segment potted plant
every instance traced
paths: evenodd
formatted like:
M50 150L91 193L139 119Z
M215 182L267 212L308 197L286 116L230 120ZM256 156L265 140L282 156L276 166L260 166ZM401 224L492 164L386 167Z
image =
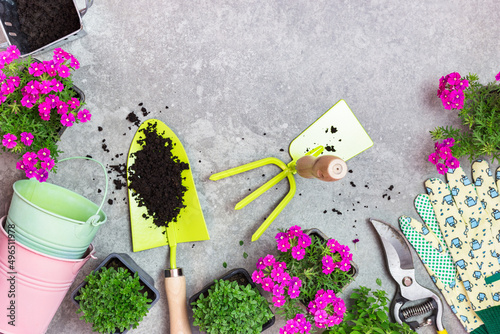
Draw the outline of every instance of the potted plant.
M92 324L94 331L101 333L126 333L129 328L136 328L148 311L159 300L159 292L154 286L154 280L146 273L126 254L112 253L72 292L72 300L79 306L77 313L83 313L80 319Z
M258 333L270 327L274 324L275 318L265 298L261 295L256 286L251 280L250 276L245 269L239 268L233 270L205 287L199 292L190 298L189 303L192 307L194 320L194 325L199 327L201 331L208 333L221 334L228 333Z
M74 86L71 79L72 71L79 68L79 62L74 56L61 49L55 49L52 60L40 62L30 57L19 59L19 51L15 45L10 45L7 50L0 53L0 129L1 150L14 153L23 157L16 165L17 169L23 170L28 178L35 178L41 182L45 181L56 163L59 152L57 142L62 131L76 123L90 121L91 115L87 109L80 109L84 103L84 97L82 92Z
M457 111L463 127L455 129L453 126L437 127L430 132L433 140L444 140L450 138L456 143L450 150L449 155L453 154L457 158L468 156L471 161L483 155L491 156L493 160L500 160L500 135L496 128L500 121L500 72L496 76L496 81L484 85L480 83L478 75L472 74L462 77L457 71L441 77L437 95L441 99L445 109ZM434 163L431 157L429 159Z
M369 288L362 286L353 290L351 296L352 304L345 314L343 322L336 326L331 330L324 332L330 334L337 334L360 333L370 334L383 333L406 334L415 333L406 322L401 324L390 322L388 314L389 310L387 306L389 302L386 291L382 290L373 291ZM381 281L377 278L377 284L381 287Z
M257 269L252 275L253 281L261 285L264 290L273 293L272 301L278 313L287 319L286 325L282 328L280 333L294 333L298 330L302 333L310 333L313 324L319 328L329 328L341 322L345 311L344 301L338 296L355 277L357 273L356 267L352 261L352 255L348 247L340 244L334 239L329 239L317 229L303 230L298 226L293 226L286 231L280 230L276 237L278 252L276 256L269 254L259 259L256 265Z

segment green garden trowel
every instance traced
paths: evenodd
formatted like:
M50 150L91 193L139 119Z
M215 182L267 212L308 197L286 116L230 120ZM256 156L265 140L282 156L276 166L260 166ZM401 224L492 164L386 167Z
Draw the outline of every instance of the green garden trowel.
M152 218L144 218L143 214L147 213L147 209L139 206L132 189L128 188L130 217L133 251L135 252L162 246L169 245L170 251L170 270L165 270L165 285L169 308L171 333L191 333L186 306L186 290L185 279L182 273L182 268L178 268L176 264L176 249L178 243L208 240L209 236L192 175L190 164L188 169L182 172L182 183L187 189L183 196L185 207L181 209L176 222L169 222L168 227L157 227L154 223ZM132 154L138 151L143 147L137 142L145 137L141 130L156 122L157 133L164 138L170 138L173 144L172 155L177 157L179 161L189 164L187 155L180 141L172 130L159 120L151 119L141 124L134 137L129 150L127 165L127 179L129 179L129 167L134 164L135 158Z
M324 181L335 181L341 179L347 172L346 161L371 147L373 142L350 109L345 100L340 100L291 142L289 146L289 151L292 161L287 164L276 158L272 157L266 158L211 175L210 179L215 181L269 164L273 164L281 168L281 172L235 205L235 209L240 210L286 177L289 181L290 189L288 193L265 220L252 236L252 241L257 241L264 232L294 196L296 189L294 174L298 174L306 178L317 178Z

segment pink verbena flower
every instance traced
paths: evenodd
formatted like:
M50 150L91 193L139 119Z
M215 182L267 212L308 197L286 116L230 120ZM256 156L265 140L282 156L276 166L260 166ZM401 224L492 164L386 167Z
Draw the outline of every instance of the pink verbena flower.
M46 169L48 171L49 171L54 167L55 163L55 161L51 158L46 158L46 159L40 162L41 168Z
M277 245L277 249L282 252L285 252L291 248L291 244L290 243L287 238L287 240L284 240L278 241Z
M26 177L30 179L35 177L36 175L37 169L31 166L29 166L25 169L25 173Z
M78 99L73 97L74 98L70 98L68 102L67 102L70 108L73 109L77 109L80 105L80 101Z
M300 288L302 285L302 280L300 278L296 277L291 277L289 281L289 286L296 288Z
M27 108L31 109L34 106L37 101L39 97L38 95L26 94L22 96L21 103L21 104Z
M273 266L273 268L278 268L284 271L287 269L287 266L285 262L275 262Z
M305 248L309 247L311 244L311 238L310 236L306 234L303 234L298 237L298 246Z
M257 270L252 273L252 278L253 282L257 283L258 284L262 283L262 279L266 276L265 275L262 270Z
M52 60L48 61L43 61L44 68L46 73L50 76L53 77L57 75L58 74L58 70L59 64Z
M305 249L299 246L296 246L292 248L292 257L297 260L299 261L303 259L305 255Z
M272 298L273 304L274 306L279 308L283 306L286 302L286 300L283 296L279 296L275 295Z
M270 254L266 255L263 259L263 263L267 268L267 266L271 266L276 262L274 256Z
M69 127L73 125L75 121L75 118L73 114L72 113L68 113L63 115L62 114L60 122L65 126Z
M8 149L11 149L15 147L17 144L16 139L17 141L17 136L16 136L12 134L8 133L3 136L2 144Z
M60 92L64 90L64 86L61 82L56 79L52 79L51 82L52 90L56 92Z
M286 326L284 326L288 329L289 333L296 333L300 330L298 330L298 326L297 322L293 319L289 319L288 321L287 319Z
M449 147L453 147L455 143L455 139L453 138L446 138L448 139L444 139L442 145Z
M285 292L283 285L279 284L278 284L273 287L273 291L272 291L274 296L283 296Z
M21 142L26 146L30 146L33 142L34 137L32 133L24 132L22 132L21 135Z
M452 156L453 157L448 158L445 162L446 166L450 169L458 169L456 168L460 167L460 163L458 159Z
M67 103L63 101L58 101L56 104L56 109L58 114L63 115L67 113L69 109ZM85 122L87 121L86 119Z
M337 251L340 246L340 244L334 239L329 239L327 242L327 246L330 250L332 253Z
M37 157L41 160L45 160L49 158L50 158L50 150L47 148L41 148L37 153Z
M29 81L24 88L26 93L33 95L37 95L40 93L39 88L40 83L38 81L34 80L30 81Z
M66 78L70 76L71 75L70 71L68 67L62 64L60 64L58 68L58 75L63 78Z
M41 63L35 62L31 64L30 65L28 69L29 74L33 75L34 77L38 77L44 74L45 72L45 68L43 64Z
M20 82L20 78L17 76L12 76L8 78L7 78L6 82L12 85L17 88L18 86L19 88Z
M84 123L88 121L90 121L92 115L90 113L87 109L83 109L78 112L77 116L80 122Z
M293 286L288 288L288 294L292 300L293 299L298 298L300 294L300 289Z
M319 310L317 310L314 314L314 319L317 327L319 327L318 324L324 324L326 321L328 317L328 315L326 311L321 309Z
M262 279L262 286L263 290L271 292L274 287L274 282L270 277L266 277Z
M260 258L259 258L256 264L257 269L262 270L263 270L267 267L266 266L264 263L264 258L262 257Z
M41 82L39 86L39 91L40 89L41 94L47 94L51 92L52 90L52 82L48 80L45 80Z
M14 59L14 58L11 52L7 51L4 51L0 52L0 65L10 64Z
M36 153L32 152L26 152L22 157L23 162L26 166L33 167L38 161L38 157Z
M437 163L436 166L437 170L439 174L444 175L446 174L447 169L445 165L441 163Z
M80 68L80 64L78 60L73 56L70 57L70 63L69 61L70 67L71 67L75 69L76 70Z
M16 164L16 169L25 171L28 166L24 163L23 159L19 160Z
M495 77L496 80L499 81L500 81L500 71Z
M461 78L461 75L457 72L453 72L448 75L447 83L453 86L456 86L459 82Z
M347 272L351 269L351 265L349 261L346 261L342 260L342 261L338 267L341 271Z
M8 95L12 93L15 89L14 85L11 84L7 82L1 83L0 90L3 95Z
M20 52L17 47L16 45L11 45L7 48L6 52L10 53L13 60L19 58L20 56Z
M48 95L47 95L45 99L45 102L49 102L51 108L55 108L57 104L60 100L59 96L52 94Z
M37 169L35 173L35 178L40 182L45 182L47 180L48 176L48 172L44 169Z
M303 234L303 233L300 226L294 225L288 229L288 233L289 237L299 236Z

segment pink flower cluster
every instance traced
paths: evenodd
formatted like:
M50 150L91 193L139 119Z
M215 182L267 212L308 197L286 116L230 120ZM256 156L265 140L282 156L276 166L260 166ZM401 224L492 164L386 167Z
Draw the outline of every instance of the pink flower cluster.
M280 334L286 334L305 333L309 333L311 329L312 325L311 324L306 318L304 314L298 313L293 319L289 319L284 327L280 328Z
M470 86L468 80L462 79L460 73L454 72L440 78L439 89L438 87L437 95L442 101L444 108L448 110L455 109L462 109L464 104L464 95L463 90Z
M277 262L273 255L268 254L264 257L259 259L256 265L257 270L253 272L252 277L253 281L258 284L261 284L263 290L268 291L273 293L273 302L274 306L279 307L283 306L286 301L286 294L292 299L297 298L300 294L300 288L302 285L302 281L296 277L290 277L289 273L286 272L287 266L285 262Z
M345 245L341 245L339 242L334 239L330 239L327 241L327 245L332 255L325 255L322 260L322 265L323 273L327 275L333 272L337 268L345 272L349 271L351 268L351 263L353 255L350 251L349 247ZM335 261L334 257L338 260L338 257L340 257L340 261ZM335 256L337 254L340 256Z
M446 138L442 143L436 142L435 145L435 151L429 155L428 160L436 166L438 173L442 175L446 174L448 168L453 169L459 168L460 164L459 160L452 155L451 148L455 145L455 140L452 138ZM444 163L439 162L442 159Z
M32 152L26 152L23 156L21 160L15 165L17 169L25 171L26 176L29 178L36 178L40 182L45 182L48 177L48 172L53 168L55 164L54 160L50 156L50 152L47 148L43 148L36 153Z
M54 50L53 60L31 63L27 71L34 77L39 78L30 81L20 88L22 94L21 105L29 109L37 105L41 120L49 121L51 115L51 111L55 110L61 117L60 121L63 126L72 126L75 121L75 115L71 111L77 109L80 105L79 99L71 98L67 101L63 101L57 95L49 93L57 93L62 92L65 88L59 78L68 78L71 74L69 69L78 69L80 65L78 61L74 56L60 48ZM17 76L6 77L2 71L0 78L2 82L0 86L0 103L5 102L10 94L20 87L20 78ZM19 57L19 51L14 44L0 55L0 69ZM86 122L90 120L91 116L88 110L84 109L75 114L80 122Z
M303 233L303 232L299 226L296 225L289 228L287 232L281 232L277 234L275 238L277 242L277 247L281 252L285 252L291 249L291 254L296 260L300 260L304 258L305 254L305 250L311 243L311 239L308 235Z
M335 293L331 290L323 291L325 290L319 290L316 295L314 300L309 303L308 307L308 311L314 316L315 326L319 328L323 328L330 327L340 324L343 320L344 313L346 312L346 307L343 299L336 297Z

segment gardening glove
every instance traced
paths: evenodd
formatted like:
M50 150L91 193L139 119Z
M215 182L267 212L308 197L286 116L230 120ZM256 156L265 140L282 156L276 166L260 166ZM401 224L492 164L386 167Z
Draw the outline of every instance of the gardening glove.
M482 334L487 333L486 329L483 323L472 309L471 305L467 297L467 293L461 281L440 230L431 204L428 195L420 194L415 198L415 206L424 223L422 223L412 218L405 216L399 218L400 227L402 231L419 256L431 278L440 291L453 312L457 317L467 332L475 334Z
M472 308L484 323L489 334L500 334L500 328L500 261L500 220L498 188L494 180L488 163L484 161L475 161L472 166L473 184L469 179L462 168L449 169L447 175L448 185L437 178L427 180L425 184L442 233L450 252L470 301Z

